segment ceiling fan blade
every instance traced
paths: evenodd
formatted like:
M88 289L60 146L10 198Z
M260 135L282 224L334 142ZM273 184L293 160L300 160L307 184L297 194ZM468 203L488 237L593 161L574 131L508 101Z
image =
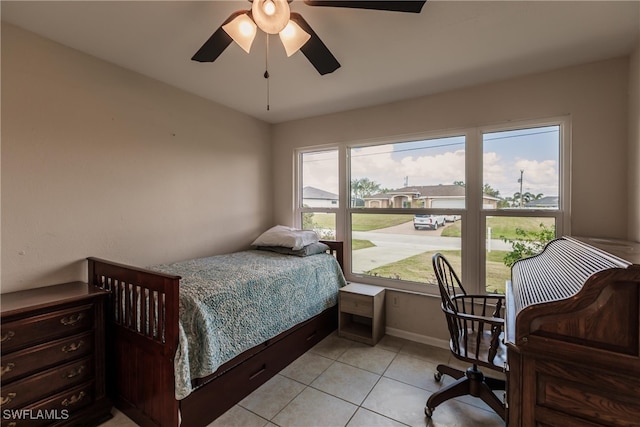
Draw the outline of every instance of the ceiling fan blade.
M300 26L303 30L307 32L311 37L300 49L302 52L321 75L331 73L340 67L340 64L334 56L318 36L300 14L291 11L290 19Z
M304 3L310 6L321 6L338 7L364 9L369 9L389 11L405 12L420 13L422 8L426 2L426 0L422 1L360 1L321 0L304 0Z
M223 23L202 46L194 55L191 59L200 62L214 62L218 57L229 45L234 40L223 30L222 26L227 24L238 16L250 12L247 10L235 11L230 17L226 19Z

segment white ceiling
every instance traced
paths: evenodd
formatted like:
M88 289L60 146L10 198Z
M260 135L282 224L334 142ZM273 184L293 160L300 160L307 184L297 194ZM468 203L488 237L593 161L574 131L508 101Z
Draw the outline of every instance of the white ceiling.
M640 29L640 1L566 1L428 1L420 14L308 6L300 0L293 1L290 9L301 14L343 66L331 74L320 76L300 51L288 59L278 38L270 37L269 71L270 75L270 111L266 111L265 36L259 34L249 55L233 42L214 63L197 63L189 59L233 11L251 8L247 1L3 1L1 5L1 19L53 40L269 122L274 123L390 102L541 71L629 54L636 45Z

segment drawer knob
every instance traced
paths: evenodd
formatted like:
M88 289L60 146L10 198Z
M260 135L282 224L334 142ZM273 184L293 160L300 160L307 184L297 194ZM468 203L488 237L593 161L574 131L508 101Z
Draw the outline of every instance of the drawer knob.
M82 341L81 339L80 341L76 343L72 343L68 345L63 346L62 349L63 352L68 353L74 352L78 350L84 343L83 339Z
M15 335L14 331L8 331L0 337L0 342L4 342L9 341L12 337L16 336Z
M0 376L4 375L6 373L10 372L15 366L15 364L13 363L8 363L7 365L3 366L0 367Z
M73 315L67 316L65 317L60 320L60 323L66 326L72 326L84 318L84 313L78 313Z
M73 405L77 403L82 400L85 395L83 391L78 394L79 395L74 395L70 398L66 398L61 402L63 406L67 407L68 406Z
M64 378L69 379L73 378L83 373L85 369L85 365L83 365L76 368L70 370L65 373Z
M15 392L14 392L7 393L7 396L0 396L0 406L4 405L10 402L15 398L17 394Z

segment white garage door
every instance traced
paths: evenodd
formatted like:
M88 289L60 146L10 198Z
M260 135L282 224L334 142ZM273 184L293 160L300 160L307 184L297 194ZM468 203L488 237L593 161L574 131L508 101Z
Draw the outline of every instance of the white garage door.
M432 208L455 209L465 209L465 202L464 198L444 198L442 199L434 199L432 202Z

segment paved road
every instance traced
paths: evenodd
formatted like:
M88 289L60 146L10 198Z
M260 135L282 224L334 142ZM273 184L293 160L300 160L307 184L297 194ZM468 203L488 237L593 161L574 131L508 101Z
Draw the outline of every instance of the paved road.
M380 230L352 233L354 239L369 240L377 246L354 251L352 256L354 272L358 273L407 258L427 251L440 250L460 250L460 238L441 237L442 228L438 230L415 230L411 221L400 225ZM511 250L511 246L499 240L494 240L490 243L493 250Z

